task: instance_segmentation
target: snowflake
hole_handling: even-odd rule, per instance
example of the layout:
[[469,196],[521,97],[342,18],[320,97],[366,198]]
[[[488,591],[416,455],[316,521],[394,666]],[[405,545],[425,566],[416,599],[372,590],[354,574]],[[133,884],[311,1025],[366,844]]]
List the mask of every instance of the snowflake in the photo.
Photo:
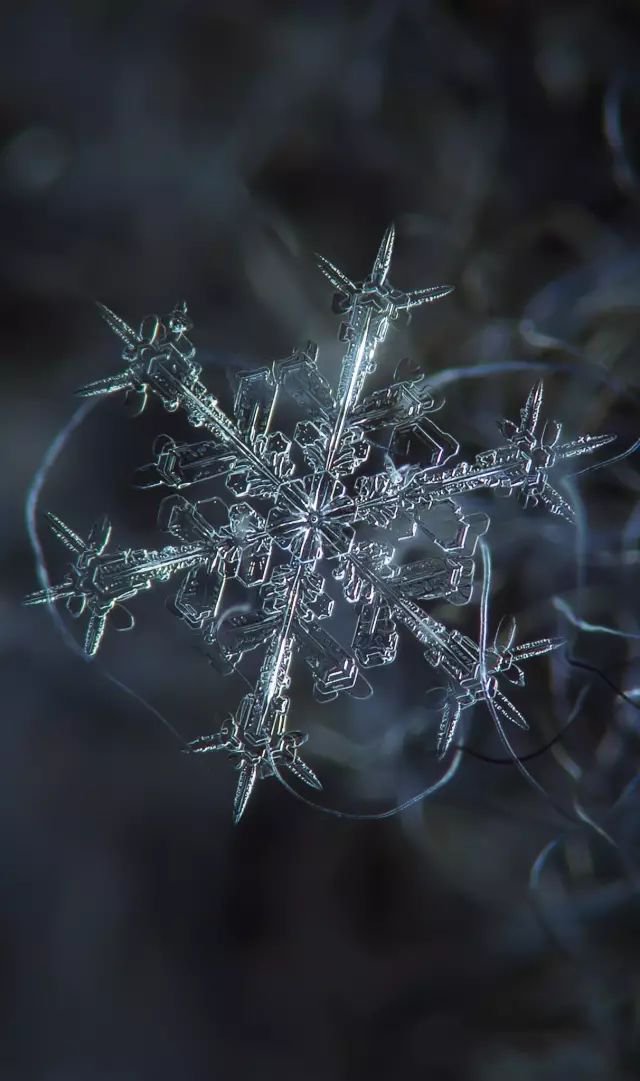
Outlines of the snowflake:
[[[73,617],[89,616],[83,646],[89,656],[97,652],[109,619],[129,612],[121,606],[154,584],[178,579],[173,610],[203,637],[217,666],[224,672],[253,672],[249,691],[217,732],[194,741],[189,748],[199,754],[223,749],[234,759],[239,775],[234,804],[234,821],[241,818],[257,780],[287,769],[308,786],[321,788],[320,780],[299,754],[307,735],[288,729],[293,656],[300,655],[310,670],[315,697],[323,703],[359,689],[365,670],[394,662],[402,628],[420,644],[426,663],[444,675],[448,686],[438,733],[438,755],[443,758],[451,748],[462,711],[488,699],[493,711],[523,729],[527,720],[501,689],[504,680],[519,687],[525,683],[521,663],[561,644],[549,637],[515,646],[515,620],[503,617],[489,649],[430,616],[423,605],[436,599],[463,605],[471,600],[477,543],[490,524],[485,513],[466,513],[455,497],[486,488],[519,495],[523,507],[543,503],[553,514],[573,520],[572,508],[549,482],[550,471],[561,461],[603,447],[613,436],[584,436],[561,444],[559,423],[541,423],[542,381],[531,389],[517,422],[501,421],[502,445],[452,465],[460,446],[431,417],[443,405],[417,373],[364,397],[365,382],[375,368],[376,352],[399,314],[448,295],[450,286],[434,287],[403,293],[387,281],[395,230],[387,229],[368,278],[357,284],[322,256],[318,266],[335,289],[334,311],[343,316],[339,337],[346,346],[335,391],[317,367],[317,347],[311,342],[287,359],[237,376],[232,415],[227,415],[200,379],[186,303],[180,303],[166,318],[147,317],[137,332],[103,305],[105,322],[125,342],[123,371],[82,388],[84,397],[126,391],[139,413],[152,392],[168,411],[182,410],[191,425],[207,434],[201,441],[179,442],[165,435],[155,441],[153,463],[142,470],[142,484],[175,489],[161,504],[158,523],[176,542],[158,549],[109,549],[111,526],[103,516],[84,540],[52,513],[47,516],[53,533],[73,554],[62,583],[29,595],[27,604],[64,601]],[[196,502],[177,492],[217,479],[228,495]],[[355,627],[348,643],[335,631],[337,601],[351,605]],[[295,412],[291,437],[273,426],[284,401]]]

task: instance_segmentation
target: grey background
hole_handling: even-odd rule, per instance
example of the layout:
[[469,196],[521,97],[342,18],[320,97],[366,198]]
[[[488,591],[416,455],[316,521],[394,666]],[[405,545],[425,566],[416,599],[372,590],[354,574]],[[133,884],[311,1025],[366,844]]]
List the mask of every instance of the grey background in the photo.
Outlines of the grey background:
[[[0,767],[0,1076],[15,1081],[122,1081],[184,1077],[475,1079],[625,1079],[638,1076],[638,910],[633,881],[639,806],[631,783],[638,766],[638,712],[594,673],[534,661],[524,705],[532,733],[514,740],[521,755],[536,750],[561,727],[581,686],[590,685],[581,713],[560,747],[531,761],[530,768],[569,814],[573,801],[608,827],[617,849],[586,828],[574,829],[510,767],[466,758],[457,779],[441,796],[391,821],[363,823],[327,817],[296,802],[272,781],[262,785],[240,828],[230,826],[233,774],[225,760],[193,764],[159,720],[103,676],[103,666],[132,687],[189,739],[213,727],[228,694],[159,601],[140,601],[136,635],[109,638],[100,665],[87,666],[67,650],[44,611],[19,608],[20,597],[37,585],[23,519],[26,491],[47,447],[74,411],[73,388],[114,369],[118,352],[92,304],[100,298],[132,322],[187,297],[209,386],[226,388],[225,369],[263,363],[314,337],[331,372],[339,357],[329,291],[312,265],[314,249],[362,276],[390,219],[399,231],[392,278],[401,288],[451,281],[457,292],[389,339],[382,375],[408,352],[448,389],[442,421],[471,455],[496,440],[495,418],[515,415],[540,366],[546,368],[547,413],[566,423],[568,433],[614,431],[621,450],[637,438],[638,320],[639,12],[635,3],[400,2],[363,3],[39,2],[9,6],[0,33],[1,320],[3,490],[1,607],[3,752]],[[637,635],[637,465],[631,460],[583,479],[582,592],[576,593],[576,534],[538,512],[521,513],[514,500],[492,504],[495,614],[517,613],[523,635],[568,632],[572,650],[624,688],[640,683],[634,640],[572,630],[550,600],[559,593],[586,618]],[[332,714],[330,736],[319,727],[308,756],[325,780],[329,804],[374,813],[417,791],[434,776],[431,726],[420,727],[414,667],[400,659],[386,692],[358,716]],[[77,429],[46,480],[42,502],[83,531],[101,509],[111,513],[120,541],[156,543],[154,498],[133,496],[129,480],[166,421],[154,409],[134,424],[110,401]],[[468,740],[486,756],[504,754],[486,715],[478,710]],[[543,846],[560,835],[536,893],[528,892],[528,871]],[[63,570],[64,555],[43,538],[53,575]],[[454,617],[474,632],[476,604]]]

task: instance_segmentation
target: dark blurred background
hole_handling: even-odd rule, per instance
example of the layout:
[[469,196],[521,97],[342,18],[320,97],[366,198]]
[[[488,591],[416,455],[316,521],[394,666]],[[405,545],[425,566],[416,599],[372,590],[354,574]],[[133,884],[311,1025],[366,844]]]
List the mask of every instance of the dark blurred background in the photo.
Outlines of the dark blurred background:
[[[4,730],[0,786],[0,1076],[11,1081],[150,1081],[238,1077],[346,1081],[375,1078],[494,1081],[616,1081],[640,1076],[640,925],[634,864],[638,853],[638,648],[638,556],[640,475],[635,457],[565,486],[580,512],[577,531],[511,500],[491,504],[495,615],[517,613],[522,637],[566,633],[572,655],[603,673],[568,665],[565,653],[532,663],[522,698],[532,731],[513,738],[519,754],[531,754],[566,723],[577,694],[586,686],[579,715],[561,743],[527,763],[554,803],[534,792],[515,768],[466,757],[454,782],[433,799],[387,821],[360,822],[328,817],[297,802],[273,781],[262,784],[239,828],[230,825],[234,777],[227,761],[189,761],[160,719],[104,676],[107,669],[160,711],[188,739],[214,728],[225,693],[191,638],[154,601],[140,600],[136,634],[108,637],[100,662],[88,666],[68,650],[44,610],[19,608],[20,597],[38,585],[23,516],[32,476],[76,406],[73,389],[116,368],[119,351],[92,304],[100,298],[132,322],[187,297],[208,384],[225,388],[225,370],[267,362],[314,338],[332,372],[339,357],[329,291],[312,264],[315,249],[362,277],[391,218],[399,231],[392,279],[401,288],[451,281],[457,292],[387,340],[383,373],[409,352],[448,394],[440,421],[471,454],[497,440],[496,418],[515,416],[532,382],[544,371],[547,414],[564,421],[568,433],[613,431],[620,451],[637,439],[640,326],[640,9],[635,2],[476,0],[261,3],[24,0],[4,8],[0,37],[0,164],[3,499],[1,620]],[[416,679],[399,660],[396,681],[360,715],[334,711],[309,745],[309,759],[326,780],[326,803],[351,811],[381,811],[433,781],[433,733],[407,689]],[[62,446],[42,487],[41,502],[84,532],[99,511],[111,514],[119,543],[157,544],[154,500],[131,493],[129,479],[166,421],[154,408],[135,423],[112,401],[99,405]],[[489,758],[505,755],[487,714],[477,710],[467,740]],[[436,614],[477,634],[477,604]],[[54,579],[64,567],[63,553],[42,537]],[[533,889],[527,880],[536,856],[556,838]],[[567,620],[567,611],[616,633],[582,631]],[[581,812],[606,829],[609,840],[579,820]]]

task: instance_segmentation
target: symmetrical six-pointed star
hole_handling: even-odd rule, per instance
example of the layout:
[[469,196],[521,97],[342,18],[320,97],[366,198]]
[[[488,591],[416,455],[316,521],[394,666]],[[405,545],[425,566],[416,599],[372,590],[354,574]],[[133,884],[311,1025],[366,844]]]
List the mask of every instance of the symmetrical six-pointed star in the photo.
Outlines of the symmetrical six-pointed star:
[[[345,348],[336,392],[318,370],[313,342],[283,361],[238,376],[232,418],[204,387],[188,334],[192,326],[183,302],[166,318],[148,317],[136,332],[106,307],[100,308],[108,325],[125,342],[123,371],[82,388],[84,396],[126,391],[141,412],[151,391],[168,411],[183,410],[192,427],[206,431],[205,440],[179,443],[164,435],[155,442],[153,463],[141,470],[141,484],[177,489],[216,480],[226,487],[227,499],[205,499],[206,509],[176,493],[161,503],[158,524],[178,541],[159,550],[108,550],[111,528],[105,517],[96,522],[85,541],[53,514],[47,515],[53,532],[74,555],[61,584],[28,596],[30,605],[65,600],[72,616],[89,615],[83,648],[92,656],[98,650],[109,616],[151,584],[179,577],[173,609],[204,638],[222,671],[248,670],[254,657],[252,688],[217,733],[194,741],[192,751],[226,750],[239,770],[233,819],[241,818],[256,781],[286,768],[307,785],[320,789],[320,781],[298,752],[307,735],[288,730],[290,681],[294,655],[302,656],[310,670],[316,699],[326,702],[361,686],[365,670],[394,661],[402,628],[418,641],[428,664],[445,675],[448,687],[438,735],[438,754],[443,757],[452,744],[461,711],[490,696],[497,713],[525,729],[526,719],[500,689],[502,677],[519,687],[525,682],[520,662],[553,649],[560,642],[547,638],[514,646],[515,622],[503,619],[481,665],[479,644],[428,615],[423,602],[439,599],[462,605],[471,599],[477,541],[490,524],[486,514],[466,513],[454,497],[488,487],[519,496],[524,506],[541,502],[553,513],[572,520],[572,508],[549,483],[549,472],[559,461],[597,449],[614,437],[586,436],[560,444],[560,425],[550,420],[541,427],[542,382],[533,386],[517,422],[500,422],[504,444],[451,467],[460,445],[436,425],[430,414],[442,406],[421,377],[412,376],[362,397],[366,379],[374,371],[376,351],[400,313],[448,295],[450,287],[433,287],[403,294],[387,282],[395,230],[387,229],[368,279],[356,284],[321,256],[318,265],[335,289],[334,310],[344,317],[339,333]],[[343,641],[344,617],[334,635],[336,586],[339,582],[341,598],[355,609],[355,630]],[[292,439],[272,426],[284,399],[297,414]],[[409,451],[421,453],[422,465],[401,464]],[[251,603],[234,604],[240,588]]]

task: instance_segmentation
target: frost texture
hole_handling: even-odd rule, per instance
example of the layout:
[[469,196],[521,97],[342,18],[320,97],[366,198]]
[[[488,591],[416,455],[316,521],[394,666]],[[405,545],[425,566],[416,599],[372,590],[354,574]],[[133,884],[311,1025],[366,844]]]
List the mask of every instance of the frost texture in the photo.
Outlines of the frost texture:
[[[543,382],[534,385],[516,422],[501,420],[502,444],[458,463],[459,443],[435,423],[432,415],[444,405],[416,373],[365,396],[365,381],[375,368],[377,350],[400,313],[447,296],[451,287],[432,287],[403,294],[387,281],[395,230],[387,229],[368,279],[357,284],[322,256],[318,266],[335,289],[334,311],[343,317],[339,337],[346,345],[336,389],[330,386],[317,365],[317,347],[311,342],[287,359],[238,376],[232,415],[228,416],[201,382],[186,304],[181,303],[165,318],[147,317],[137,332],[102,305],[104,320],[125,343],[123,371],[82,388],[84,397],[126,391],[139,413],[152,392],[169,412],[180,410],[204,438],[180,444],[166,435],[155,441],[153,462],[140,471],[140,484],[175,489],[160,505],[159,526],[173,537],[173,543],[157,550],[111,548],[111,524],[102,517],[84,540],[53,514],[47,515],[54,534],[73,554],[63,582],[26,598],[31,605],[64,600],[73,617],[87,616],[84,651],[95,655],[110,619],[126,628],[131,618],[124,604],[155,584],[176,579],[174,611],[203,638],[220,670],[244,672],[252,687],[218,731],[191,743],[193,753],[223,750],[234,759],[239,774],[233,819],[240,820],[257,780],[286,770],[313,789],[322,785],[299,751],[308,736],[289,729],[291,672],[294,655],[300,655],[310,670],[315,697],[323,703],[363,689],[366,670],[394,662],[402,627],[419,642],[426,663],[444,676],[447,687],[438,734],[438,755],[443,758],[451,748],[462,711],[489,698],[492,711],[523,729],[528,722],[502,689],[506,682],[520,688],[526,680],[520,663],[556,648],[561,640],[546,638],[517,645],[515,621],[503,618],[481,660],[479,643],[428,615],[425,601],[470,602],[478,540],[490,526],[486,514],[466,512],[456,498],[487,487],[519,498],[523,508],[541,503],[552,513],[573,521],[572,507],[549,482],[550,473],[559,462],[603,447],[612,436],[585,436],[563,443],[558,422],[541,420]],[[354,614],[348,645],[331,631],[337,587]],[[226,487],[228,499],[189,500],[178,491],[216,479]],[[290,436],[274,426],[283,397],[291,403],[297,418]]]

